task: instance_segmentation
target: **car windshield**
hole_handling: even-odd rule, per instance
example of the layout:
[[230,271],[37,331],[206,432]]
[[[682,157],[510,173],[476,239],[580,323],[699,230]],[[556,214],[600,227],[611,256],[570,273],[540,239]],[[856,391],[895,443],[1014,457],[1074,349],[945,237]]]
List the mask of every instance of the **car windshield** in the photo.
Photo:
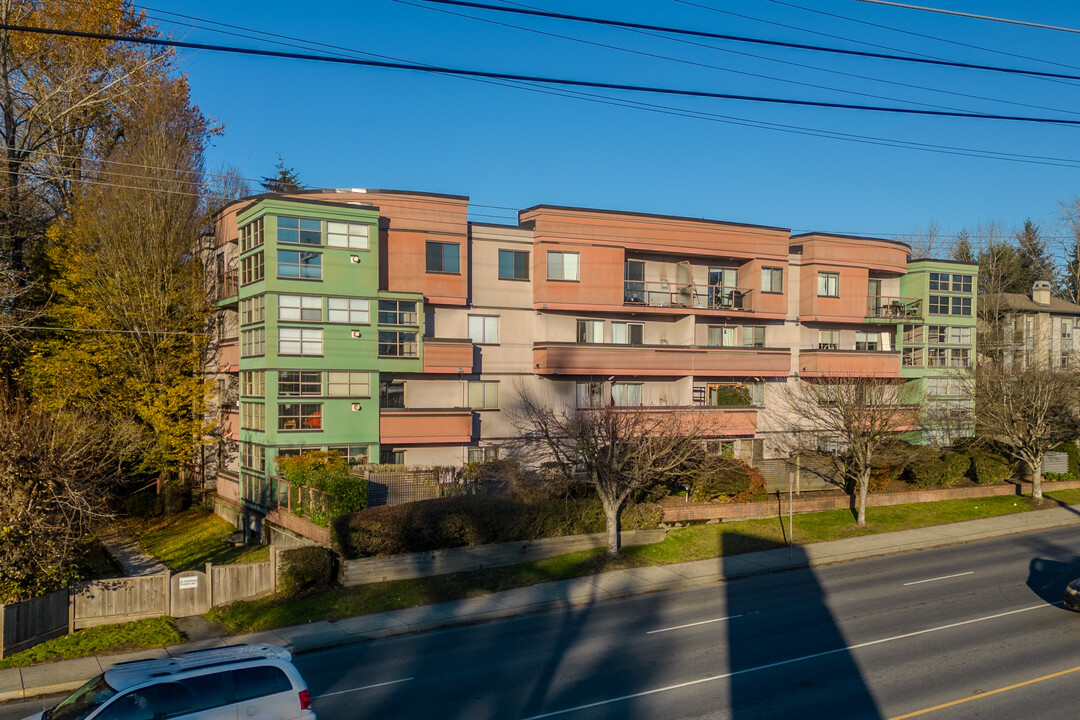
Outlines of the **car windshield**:
[[50,720],[81,720],[105,703],[116,694],[116,690],[109,686],[103,675],[99,675],[82,686],[53,709],[45,716]]

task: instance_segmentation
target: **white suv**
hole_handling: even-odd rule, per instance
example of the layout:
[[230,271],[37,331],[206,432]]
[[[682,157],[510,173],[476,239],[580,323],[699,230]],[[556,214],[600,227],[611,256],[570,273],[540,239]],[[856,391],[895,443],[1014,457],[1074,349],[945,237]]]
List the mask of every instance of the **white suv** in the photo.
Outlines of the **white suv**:
[[285,649],[270,645],[242,645],[233,647],[191,652],[175,659],[154,659],[118,664],[85,684],[55,707],[33,716],[30,720],[315,720],[308,689]]

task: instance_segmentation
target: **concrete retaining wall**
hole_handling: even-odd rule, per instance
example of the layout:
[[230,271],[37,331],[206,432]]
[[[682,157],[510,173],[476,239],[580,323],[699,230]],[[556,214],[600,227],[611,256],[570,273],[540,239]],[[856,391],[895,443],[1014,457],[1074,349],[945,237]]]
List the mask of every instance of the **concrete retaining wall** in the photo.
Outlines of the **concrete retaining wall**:
[[[392,580],[406,579],[512,565],[543,559],[581,550],[605,547],[607,540],[606,532],[592,534],[540,539],[529,541],[458,548],[429,552],[351,560],[342,562],[341,580],[345,587]],[[661,540],[667,535],[664,529],[628,531],[622,532],[622,544],[626,546],[650,544]]]

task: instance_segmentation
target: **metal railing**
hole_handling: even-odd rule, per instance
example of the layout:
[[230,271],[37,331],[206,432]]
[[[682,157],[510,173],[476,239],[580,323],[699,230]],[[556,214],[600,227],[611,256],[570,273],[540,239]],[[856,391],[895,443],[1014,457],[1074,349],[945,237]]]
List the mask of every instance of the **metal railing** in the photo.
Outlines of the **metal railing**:
[[922,298],[882,296],[873,295],[868,297],[867,312],[867,317],[871,318],[904,320],[909,319],[919,319],[923,317]]
[[682,307],[703,309],[750,311],[752,289],[729,286],[680,284],[664,282],[638,281],[624,281],[624,304],[639,304],[654,307]]

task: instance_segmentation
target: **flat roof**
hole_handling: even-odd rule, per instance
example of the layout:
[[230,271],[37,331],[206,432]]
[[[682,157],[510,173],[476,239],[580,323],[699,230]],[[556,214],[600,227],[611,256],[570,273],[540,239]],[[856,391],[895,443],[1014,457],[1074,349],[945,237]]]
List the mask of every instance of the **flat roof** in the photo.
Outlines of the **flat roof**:
[[684,221],[711,224],[764,229],[790,233],[790,229],[788,228],[710,219],[629,211],[543,204],[538,204],[518,211],[519,217],[523,214],[535,210],[546,209],[628,216],[635,217]]

